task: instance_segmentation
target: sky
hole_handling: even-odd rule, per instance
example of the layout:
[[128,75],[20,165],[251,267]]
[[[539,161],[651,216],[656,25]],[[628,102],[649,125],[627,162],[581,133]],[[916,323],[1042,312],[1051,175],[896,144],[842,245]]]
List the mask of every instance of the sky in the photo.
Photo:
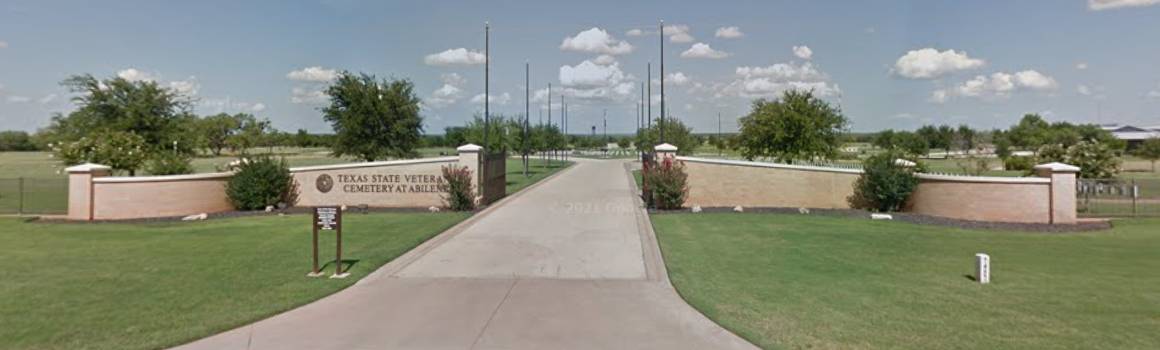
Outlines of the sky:
[[425,132],[436,135],[483,113],[485,25],[490,22],[490,109],[493,114],[522,116],[525,103],[525,62],[530,66],[531,122],[547,117],[546,87],[552,84],[552,117],[558,119],[560,93],[568,104],[571,133],[601,132],[606,112],[609,134],[635,131],[637,111],[651,61],[652,117],[660,117],[660,41],[664,41],[665,104],[670,114],[702,133],[722,130],[732,132],[757,98],[775,98],[788,89],[807,89],[843,110],[853,131],[915,128],[926,123],[965,124],[980,128],[1008,127],[1026,113],[1038,113],[1052,121],[1160,125],[1160,0],[892,1],[541,1],[374,1],[352,0],[284,1],[66,1],[4,0],[0,5],[0,128],[31,131],[46,126],[53,114],[73,111],[72,95],[59,82],[75,74],[153,81],[192,97],[198,115],[248,112],[270,120],[278,130],[331,131],[318,109],[327,102],[321,91],[340,71],[361,72],[387,78],[411,80],[422,102]]

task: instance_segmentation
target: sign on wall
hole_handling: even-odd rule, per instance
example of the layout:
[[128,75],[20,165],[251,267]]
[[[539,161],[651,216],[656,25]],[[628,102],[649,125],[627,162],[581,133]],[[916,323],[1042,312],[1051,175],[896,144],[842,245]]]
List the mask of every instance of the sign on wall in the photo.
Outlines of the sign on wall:
[[359,194],[366,193],[384,194],[403,193],[439,193],[446,192],[446,186],[442,175],[426,174],[319,174],[315,180],[315,188],[322,193],[329,193],[333,191],[337,193]]

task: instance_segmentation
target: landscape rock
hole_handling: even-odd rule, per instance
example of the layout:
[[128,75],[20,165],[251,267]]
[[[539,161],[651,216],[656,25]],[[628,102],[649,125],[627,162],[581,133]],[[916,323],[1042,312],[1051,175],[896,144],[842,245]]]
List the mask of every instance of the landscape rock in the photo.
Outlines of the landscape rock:
[[698,213],[702,212],[702,207],[700,206],[695,206],[690,210],[694,213]]
[[739,213],[744,212],[744,208],[741,206],[735,206],[733,209],[733,211]]
[[208,214],[204,213],[199,213],[201,214],[190,215],[183,218],[182,217],[182,221],[193,221],[204,220],[208,218]]
[[808,208],[802,207],[798,209],[798,213],[806,215],[810,214],[810,210]]
[[432,206],[428,208],[428,211],[433,213],[437,213],[441,211],[441,209],[435,206]]
[[265,207],[265,212],[272,212],[274,210],[274,206],[270,205],[269,205]]
[[874,213],[871,214],[871,219],[874,220],[891,220],[893,219],[892,215],[888,214]]
[[346,205],[342,205],[340,208],[341,211],[346,212],[348,208]]

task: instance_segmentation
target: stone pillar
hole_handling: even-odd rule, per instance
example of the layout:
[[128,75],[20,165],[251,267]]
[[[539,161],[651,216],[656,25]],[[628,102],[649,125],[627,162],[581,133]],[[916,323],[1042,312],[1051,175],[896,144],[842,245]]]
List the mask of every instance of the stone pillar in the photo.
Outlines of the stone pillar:
[[658,162],[662,161],[666,158],[672,158],[676,157],[677,152],[678,148],[675,146],[668,143],[664,143],[654,147],[657,156],[656,158]]
[[68,213],[67,218],[71,220],[93,220],[94,207],[93,179],[97,177],[102,177],[110,175],[111,171],[111,167],[103,165],[87,163],[66,168],[69,180],[68,184]]
[[477,199],[482,193],[481,182],[483,174],[481,170],[482,166],[482,155],[483,147],[475,144],[467,144],[457,148],[459,158],[458,162],[460,167],[467,167],[472,173],[472,187],[476,192]]
[[1077,223],[1076,202],[1076,177],[1081,168],[1061,163],[1054,162],[1035,166],[1034,170],[1037,176],[1050,179],[1049,194],[1050,201],[1049,214],[1049,224],[1073,224]]

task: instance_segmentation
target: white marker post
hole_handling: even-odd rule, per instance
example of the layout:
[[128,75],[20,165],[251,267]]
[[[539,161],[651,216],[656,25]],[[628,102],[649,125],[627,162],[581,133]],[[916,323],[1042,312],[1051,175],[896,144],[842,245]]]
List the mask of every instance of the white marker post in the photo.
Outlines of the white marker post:
[[977,281],[981,284],[990,284],[990,259],[989,255],[983,253],[979,253],[975,255],[976,257],[976,275]]

